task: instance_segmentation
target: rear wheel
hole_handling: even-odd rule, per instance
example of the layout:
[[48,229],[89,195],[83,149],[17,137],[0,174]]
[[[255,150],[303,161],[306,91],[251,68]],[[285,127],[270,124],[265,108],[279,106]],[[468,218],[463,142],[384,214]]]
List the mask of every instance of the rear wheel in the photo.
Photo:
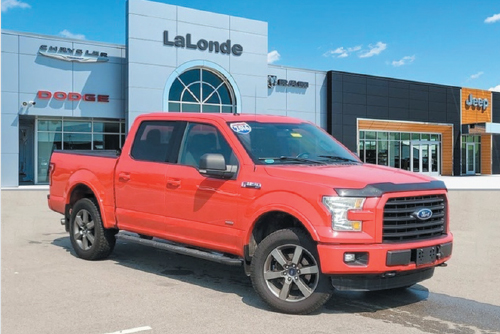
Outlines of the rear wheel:
[[70,239],[73,247],[78,257],[88,260],[96,260],[103,259],[109,256],[113,250],[116,242],[115,235],[117,231],[110,229],[105,229],[102,224],[101,215],[97,203],[94,199],[83,198],[76,202],[72,210],[70,218]]
[[320,272],[319,259],[314,242],[301,230],[292,228],[279,230],[266,237],[258,246],[252,259],[251,268],[251,277],[254,288],[263,300],[273,308],[281,312],[293,314],[308,314],[319,308],[330,298],[332,289],[329,280]]

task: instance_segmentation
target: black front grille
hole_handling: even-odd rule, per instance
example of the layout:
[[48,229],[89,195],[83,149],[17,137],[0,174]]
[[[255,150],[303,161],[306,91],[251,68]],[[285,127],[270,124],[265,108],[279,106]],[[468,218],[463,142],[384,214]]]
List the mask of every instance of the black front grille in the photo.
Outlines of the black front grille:
[[[438,237],[446,233],[445,229],[446,215],[446,201],[444,196],[440,195],[393,198],[389,199],[386,204],[384,210],[383,235],[383,242],[399,242],[420,240]],[[432,211],[432,217],[426,220],[421,220],[416,217],[416,213],[420,210],[425,208]]]

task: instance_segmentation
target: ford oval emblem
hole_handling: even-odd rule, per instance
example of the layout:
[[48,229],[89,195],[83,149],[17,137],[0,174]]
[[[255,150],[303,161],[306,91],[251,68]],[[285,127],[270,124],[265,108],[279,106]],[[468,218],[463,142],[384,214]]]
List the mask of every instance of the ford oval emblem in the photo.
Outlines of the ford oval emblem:
[[420,220],[427,220],[431,218],[433,214],[433,213],[430,209],[424,208],[425,209],[420,209],[420,210],[413,213],[412,215]]

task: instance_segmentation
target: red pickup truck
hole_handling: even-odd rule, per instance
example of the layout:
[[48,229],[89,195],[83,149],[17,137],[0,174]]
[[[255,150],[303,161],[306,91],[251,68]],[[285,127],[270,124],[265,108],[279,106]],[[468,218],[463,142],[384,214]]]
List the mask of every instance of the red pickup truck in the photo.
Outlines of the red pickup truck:
[[362,163],[357,157],[324,131],[309,122],[287,117],[257,115],[158,113],[139,116],[131,128],[121,154],[90,152],[56,151],[52,154],[49,171],[50,189],[48,204],[51,209],[64,215],[62,220],[77,255],[86,260],[102,259],[110,255],[118,238],[226,264],[243,266],[257,292],[272,308],[285,313],[307,314],[321,307],[331,295],[333,289],[372,290],[404,288],[431,277],[436,266],[445,266],[451,255],[453,237],[449,227],[447,191],[443,183],[426,176],[397,169]]

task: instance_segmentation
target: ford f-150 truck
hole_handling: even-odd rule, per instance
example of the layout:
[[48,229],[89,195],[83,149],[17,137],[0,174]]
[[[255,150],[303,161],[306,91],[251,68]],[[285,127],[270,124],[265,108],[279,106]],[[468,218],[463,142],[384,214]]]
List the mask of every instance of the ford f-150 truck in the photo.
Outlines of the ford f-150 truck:
[[255,115],[168,113],[140,115],[132,126],[120,153],[99,152],[55,151],[50,159],[48,204],[51,209],[64,215],[61,221],[65,226],[77,256],[87,260],[103,259],[111,254],[117,238],[231,265],[240,265],[250,277],[256,292],[274,309],[285,313],[306,314],[318,309],[330,298],[333,288],[345,290],[384,290],[404,288],[431,277],[436,266],[445,266],[451,255],[453,237],[450,231],[447,192],[444,183],[426,176],[393,168],[362,163],[356,156],[323,130],[308,122],[288,117]]

